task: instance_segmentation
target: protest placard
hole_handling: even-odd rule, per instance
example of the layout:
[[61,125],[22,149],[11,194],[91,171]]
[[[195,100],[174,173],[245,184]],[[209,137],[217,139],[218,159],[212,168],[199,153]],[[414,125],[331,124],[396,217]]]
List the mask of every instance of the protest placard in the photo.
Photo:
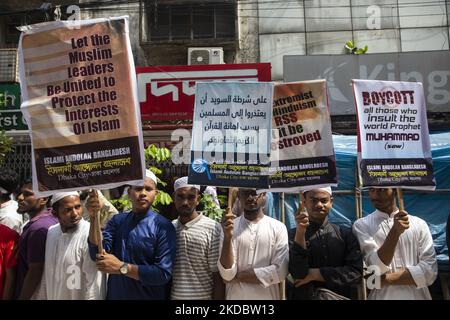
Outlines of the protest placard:
[[402,187],[418,189],[434,189],[436,184],[433,173],[430,143],[425,103],[422,84],[413,82],[380,81],[372,80],[353,80],[353,85],[358,121],[358,164],[361,182],[363,187],[375,186],[394,187]]
[[337,186],[337,180],[336,163],[332,139],[331,122],[327,96],[326,80],[309,81],[288,83],[275,85],[274,92],[273,115],[272,125],[275,129],[271,149],[270,192],[297,192],[306,187],[310,188],[314,187]]
[[142,182],[144,174],[144,162],[143,143],[138,100],[135,71],[129,38],[128,17],[113,18],[76,21],[58,21],[29,26],[21,35],[19,45],[19,65],[22,96],[23,102],[21,108],[29,126],[32,145],[32,158],[33,190],[40,196],[46,196],[61,190],[75,190],[91,188],[111,188],[127,183],[133,184]]
[[268,169],[270,165],[270,154],[273,88],[273,83],[247,82],[198,82],[196,90],[193,129],[191,148],[191,164],[189,170],[189,183],[205,185],[262,188],[268,188]]

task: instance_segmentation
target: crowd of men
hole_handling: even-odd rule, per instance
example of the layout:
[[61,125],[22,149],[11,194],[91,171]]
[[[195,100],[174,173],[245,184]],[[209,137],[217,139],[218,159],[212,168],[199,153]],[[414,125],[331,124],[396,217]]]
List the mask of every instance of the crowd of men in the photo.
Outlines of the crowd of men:
[[[425,221],[396,208],[396,190],[391,188],[371,188],[368,194],[376,211],[354,223],[353,228],[346,228],[329,222],[328,216],[333,205],[333,195],[330,187],[311,189],[303,191],[303,200],[296,215],[296,228],[289,231],[283,223],[264,214],[266,193],[251,189],[239,189],[237,199],[242,214],[238,215],[228,208],[220,224],[197,211],[201,195],[200,186],[189,184],[186,176],[175,180],[173,199],[179,217],[172,222],[150,209],[158,192],[156,176],[148,169],[143,185],[128,186],[128,195],[132,205],[131,211],[118,213],[99,191],[57,193],[47,198],[37,198],[33,191],[31,182],[27,181],[17,188],[17,174],[5,168],[0,174],[0,299],[86,300],[91,299],[192,299],[264,299],[268,300],[289,299],[326,299],[341,300],[358,298],[357,289],[362,286],[365,268],[372,271],[369,299],[431,299],[428,288],[437,277],[437,260],[430,231]],[[98,235],[97,229],[102,228],[102,240]],[[23,225],[23,215],[27,215],[28,221]],[[100,222],[95,214],[100,211]]]

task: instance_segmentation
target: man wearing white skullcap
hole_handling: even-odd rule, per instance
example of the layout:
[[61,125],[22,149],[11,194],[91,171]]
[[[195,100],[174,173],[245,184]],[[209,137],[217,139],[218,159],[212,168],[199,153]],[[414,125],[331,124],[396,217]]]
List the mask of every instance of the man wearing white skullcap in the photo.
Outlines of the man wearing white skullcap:
[[113,216],[106,226],[103,232],[103,245],[105,252],[98,253],[98,242],[95,231],[97,221],[94,214],[96,207],[90,208],[91,227],[89,237],[89,247],[91,259],[95,260],[100,271],[109,274],[106,299],[117,300],[129,299],[138,300],[160,300],[167,299],[169,294],[169,283],[171,279],[173,263],[175,256],[176,233],[172,224],[168,219],[150,209],[157,194],[157,178],[151,171],[147,170],[143,185],[130,186],[127,192],[132,204],[131,212],[120,213]]
[[[105,280],[103,275],[97,269],[95,262],[90,259],[87,239],[89,234],[89,223],[82,218],[83,214],[83,209],[78,192],[73,191],[71,192],[63,192],[54,194],[52,198],[52,213],[58,219],[59,223],[49,228],[46,243],[44,272],[39,293],[36,298],[46,300],[98,300],[104,298]],[[72,272],[68,272],[69,268],[75,268],[79,271],[77,281],[79,285],[70,285],[73,276]]]
[[221,227],[219,223],[205,216],[196,210],[200,200],[200,186],[188,184],[188,177],[183,177],[176,180],[174,184],[174,204],[179,216],[174,222],[174,224],[177,234],[176,256],[174,265],[171,295],[171,299],[176,300],[181,300],[185,299],[194,300],[224,299],[224,286],[217,268],[217,261],[219,257],[219,248],[221,231]]
[[[289,231],[290,249],[289,269],[290,275],[287,282],[287,298],[293,300],[326,299],[343,299],[356,298],[356,287],[362,279],[362,255],[357,241],[350,228],[343,227],[329,223],[328,216],[333,204],[332,192],[330,187],[323,188],[305,188],[303,194],[305,212],[301,204],[296,216],[297,227]],[[328,291],[321,290],[326,288]]]

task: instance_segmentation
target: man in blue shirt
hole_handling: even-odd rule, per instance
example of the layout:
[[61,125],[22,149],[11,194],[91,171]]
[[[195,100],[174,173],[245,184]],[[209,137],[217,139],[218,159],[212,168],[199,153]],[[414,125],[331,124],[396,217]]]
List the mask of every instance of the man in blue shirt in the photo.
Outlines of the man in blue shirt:
[[89,248],[91,258],[97,261],[98,270],[109,274],[106,299],[114,300],[123,299],[132,299],[136,300],[153,299],[160,300],[169,298],[169,284],[172,274],[172,269],[176,251],[176,234],[173,224],[167,219],[151,210],[151,206],[157,194],[156,184],[157,180],[154,174],[147,170],[143,186],[129,186],[128,194],[132,204],[132,211],[118,214],[109,221],[103,233],[103,241],[104,253],[98,254],[98,242],[95,232],[97,222],[93,213],[97,207],[91,203],[88,208],[91,221],[89,237]]

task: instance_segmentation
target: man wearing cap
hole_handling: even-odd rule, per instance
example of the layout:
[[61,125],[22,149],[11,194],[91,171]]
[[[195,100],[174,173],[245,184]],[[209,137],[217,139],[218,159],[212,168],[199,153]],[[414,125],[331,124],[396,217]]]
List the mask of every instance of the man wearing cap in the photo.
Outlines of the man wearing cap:
[[399,210],[396,205],[396,190],[392,188],[369,188],[369,196],[376,210],[367,216],[356,221],[353,226],[353,231],[358,239],[362,250],[367,267],[375,274],[367,280],[367,285],[372,289],[367,299],[372,300],[430,300],[431,296],[428,288],[436,279],[438,271],[436,256],[431,233],[426,222],[418,217],[410,215],[405,210]]
[[211,219],[196,211],[196,207],[199,203],[200,199],[200,186],[188,184],[188,177],[183,177],[176,180],[174,184],[174,203],[178,213],[179,217],[174,223],[177,234],[176,256],[174,265],[171,295],[171,299],[178,300],[184,300],[184,299],[195,300],[224,299],[224,286],[221,278],[218,272],[217,263],[219,256],[219,248],[221,232],[221,227],[219,223]]
[[12,199],[12,195],[16,190],[18,186],[18,178],[17,174],[13,171],[3,167],[0,171],[0,224],[7,226],[15,231],[20,234],[22,231],[22,224],[23,220],[21,215],[17,213],[18,206],[17,202]]
[[38,298],[48,300],[97,300],[104,299],[104,286],[103,275],[97,269],[95,262],[90,259],[88,245],[87,241],[89,233],[89,223],[82,218],[83,214],[83,209],[78,192],[64,192],[54,194],[52,198],[52,213],[58,219],[59,223],[49,228],[46,241],[45,260],[44,273]]
[[265,203],[265,193],[257,194],[256,190],[248,189],[239,189],[238,198],[244,210],[244,214],[236,218],[229,208],[223,220],[223,238],[220,258],[218,262],[219,273],[226,282],[226,300],[233,300],[252,299],[259,300],[279,300],[281,297],[279,285],[286,277],[288,270],[288,237],[285,225],[278,221],[265,215],[262,210]]
[[89,247],[91,258],[96,261],[99,270],[109,274],[107,286],[107,294],[106,299],[112,300],[127,299],[139,300],[150,299],[162,300],[169,298],[169,283],[171,279],[173,263],[175,256],[176,234],[173,224],[167,219],[151,210],[151,206],[157,194],[156,184],[157,180],[155,175],[147,169],[143,186],[130,186],[127,191],[132,204],[131,212],[120,213],[112,217],[103,232],[103,245],[105,253],[98,253],[98,242],[95,231],[98,226],[94,212],[99,209],[99,205],[88,207],[91,221],[89,237]]
[[30,217],[30,221],[23,227],[23,231],[20,237],[19,242],[18,260],[15,297],[19,299],[31,299],[39,287],[43,273],[45,258],[45,246],[47,234],[49,227],[57,223],[58,221],[47,207],[48,198],[37,198],[32,189],[32,185],[31,181],[26,181],[21,187],[17,198],[18,204],[18,212],[22,214],[28,213]]
[[332,207],[333,201],[331,187],[307,190],[303,194],[306,211],[299,210],[296,215],[297,227],[289,231],[290,248],[289,271],[292,277],[288,277],[287,286],[287,298],[292,300],[327,299],[344,299],[357,298],[356,285],[361,284],[363,267],[362,256],[358,242],[351,229],[333,224],[328,221],[328,215]]

